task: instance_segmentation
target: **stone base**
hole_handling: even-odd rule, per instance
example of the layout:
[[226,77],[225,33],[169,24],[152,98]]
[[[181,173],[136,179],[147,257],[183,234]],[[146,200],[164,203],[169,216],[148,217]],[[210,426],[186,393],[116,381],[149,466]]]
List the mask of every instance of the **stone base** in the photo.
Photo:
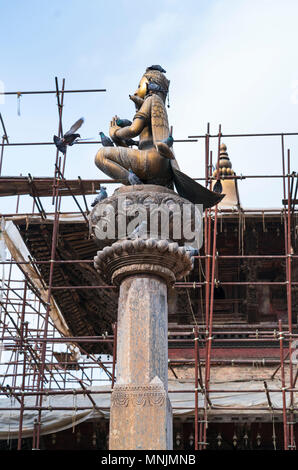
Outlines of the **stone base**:
[[171,450],[173,445],[172,428],[172,409],[168,395],[164,388],[160,380],[157,384],[139,385],[115,385],[111,398],[111,408],[110,425],[109,450]]
[[202,215],[198,207],[169,189],[158,185],[134,185],[132,186],[123,186],[117,189],[113,195],[97,203],[89,215],[89,222],[90,234],[100,249],[117,241],[132,240],[136,238],[163,240],[170,242],[177,242],[179,246],[190,245],[200,248],[203,242]]

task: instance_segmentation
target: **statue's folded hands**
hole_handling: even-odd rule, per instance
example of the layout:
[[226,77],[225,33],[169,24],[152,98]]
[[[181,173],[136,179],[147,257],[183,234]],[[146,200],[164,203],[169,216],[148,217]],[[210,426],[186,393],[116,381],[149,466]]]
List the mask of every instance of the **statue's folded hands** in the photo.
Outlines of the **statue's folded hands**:
[[126,146],[124,141],[118,136],[117,138],[116,134],[117,130],[122,128],[116,124],[117,118],[117,116],[114,116],[110,122],[109,134],[111,138],[116,145],[122,145]]
[[144,127],[144,120],[137,118],[134,119],[132,123],[128,126],[124,127],[121,127],[117,125],[117,121],[118,117],[116,115],[112,120],[110,126],[110,135],[113,140],[124,140],[132,138],[138,136],[142,131]]

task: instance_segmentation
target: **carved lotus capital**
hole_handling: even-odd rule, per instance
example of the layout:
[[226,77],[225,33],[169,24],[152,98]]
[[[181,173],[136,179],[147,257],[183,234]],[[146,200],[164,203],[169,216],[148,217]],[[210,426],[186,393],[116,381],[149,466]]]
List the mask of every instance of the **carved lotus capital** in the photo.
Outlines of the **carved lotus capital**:
[[109,283],[113,283],[119,285],[124,277],[137,274],[151,274],[162,278],[169,284],[173,284],[176,279],[180,279],[187,275],[193,268],[193,260],[186,251],[184,247],[179,247],[178,243],[164,240],[146,239],[148,240],[138,239],[134,240],[125,240],[114,243],[110,246],[106,246],[103,250],[99,251],[94,258],[94,265],[96,269],[105,279]]

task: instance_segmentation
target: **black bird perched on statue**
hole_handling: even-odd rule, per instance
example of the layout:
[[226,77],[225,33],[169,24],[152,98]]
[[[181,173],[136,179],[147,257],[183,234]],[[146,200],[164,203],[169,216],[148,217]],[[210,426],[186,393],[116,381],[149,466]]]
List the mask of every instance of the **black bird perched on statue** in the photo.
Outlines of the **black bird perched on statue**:
[[190,257],[197,256],[199,255],[199,250],[190,246],[186,246],[185,249],[186,247],[186,252],[188,253]]
[[173,146],[174,140],[172,136],[173,127],[171,125],[169,136],[161,141],[164,143],[170,148]]
[[80,138],[80,134],[75,133],[81,126],[84,122],[84,118],[80,118],[80,119],[76,121],[68,131],[64,134],[62,138],[58,137],[59,136],[54,135],[53,140],[58,150],[64,154],[66,153],[66,149],[68,145],[71,146],[73,145],[76,139]]
[[104,147],[114,146],[114,145],[111,139],[104,134],[103,132],[99,132],[99,134],[101,138],[101,142]]
[[[183,198],[194,204],[201,204],[204,210],[217,204],[223,199],[224,194],[219,194],[201,185],[180,170],[173,151],[163,140],[169,137],[170,132],[166,108],[166,102],[170,83],[164,72],[160,72],[158,66],[152,66],[147,68],[138,84],[137,90],[130,97],[135,104],[137,109],[131,126],[121,127],[116,124],[117,115],[113,117],[110,123],[109,136],[117,146],[103,147],[98,150],[95,159],[97,167],[113,179],[118,179],[127,185],[137,183],[132,177],[131,172],[139,179],[138,184],[153,184],[174,189]],[[139,148],[130,148],[123,145],[126,139],[136,139],[139,135]]]
[[164,91],[164,89],[160,85],[153,81],[150,81],[147,85],[147,89],[148,93],[150,91],[155,92],[159,92],[163,93]]
[[136,185],[143,184],[143,183],[131,169],[129,169],[128,182],[129,180],[130,185]]
[[174,140],[172,136],[170,135],[169,134],[168,138],[167,138],[161,141],[166,144],[167,144],[170,149],[173,145]]
[[107,198],[108,196],[107,192],[106,191],[106,187],[101,187],[99,192],[98,194],[94,200],[91,204],[91,207],[93,207],[99,202]]
[[160,65],[153,65],[149,67],[147,67],[147,70],[156,70],[162,73],[166,73],[166,69],[165,71]]
[[116,120],[116,124],[120,127],[122,128],[125,127],[129,126],[133,123],[130,120],[126,119],[122,119],[119,118]]

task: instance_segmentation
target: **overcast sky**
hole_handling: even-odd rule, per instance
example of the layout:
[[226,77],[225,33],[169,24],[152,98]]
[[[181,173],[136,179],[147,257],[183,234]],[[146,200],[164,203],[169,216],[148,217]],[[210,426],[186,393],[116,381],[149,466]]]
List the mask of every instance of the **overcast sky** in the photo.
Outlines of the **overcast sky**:
[[[252,0],[243,1],[153,0],[149,2],[118,0],[111,2],[103,0],[66,0],[62,2],[57,0],[1,0],[1,79],[6,91],[18,91],[54,89],[54,77],[66,78],[66,89],[91,88],[106,88],[108,93],[66,95],[63,122],[64,130],[82,115],[86,120],[80,132],[83,138],[91,137],[97,140],[99,129],[108,134],[108,123],[115,113],[125,118],[133,118],[134,108],[127,95],[134,91],[147,65],[160,64],[167,70],[167,76],[171,81],[169,119],[174,128],[174,137],[179,140],[193,134],[205,134],[207,122],[211,124],[211,132],[217,132],[220,122],[224,133],[298,132],[298,1]],[[55,95],[37,95],[21,97],[21,116],[17,116],[17,98],[9,95],[0,106],[11,142],[51,141],[58,125],[58,115]],[[280,137],[270,138],[225,139],[233,166],[237,174],[281,174],[281,150]],[[17,175],[52,176],[55,157],[55,146],[5,148],[3,175]],[[282,204],[281,181],[270,180],[241,181],[239,187],[243,207],[278,207]],[[95,166],[94,161],[97,145],[80,145],[71,147],[67,155],[66,178],[97,178],[103,176]],[[175,151],[180,167],[192,177],[204,176],[204,146],[200,143],[176,143]],[[292,170],[297,170],[298,137],[286,138],[286,148],[292,148]],[[15,198],[1,198],[0,212],[6,212],[15,208]],[[24,197],[19,211],[31,210],[32,201]],[[73,207],[68,197],[62,208]],[[216,152],[215,138],[212,149]]]

